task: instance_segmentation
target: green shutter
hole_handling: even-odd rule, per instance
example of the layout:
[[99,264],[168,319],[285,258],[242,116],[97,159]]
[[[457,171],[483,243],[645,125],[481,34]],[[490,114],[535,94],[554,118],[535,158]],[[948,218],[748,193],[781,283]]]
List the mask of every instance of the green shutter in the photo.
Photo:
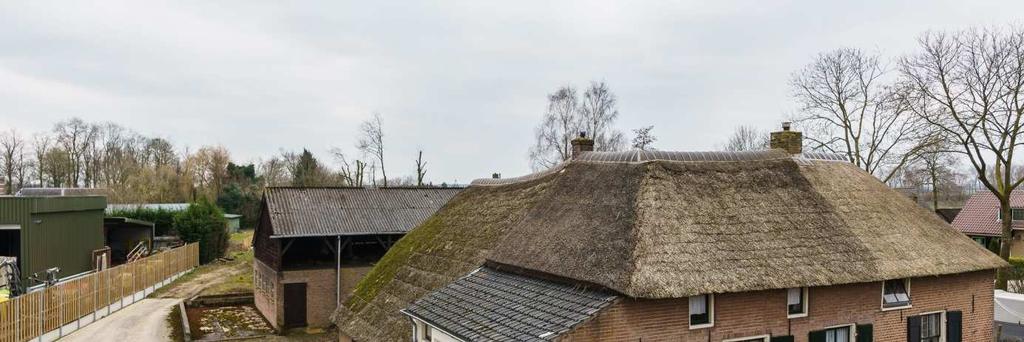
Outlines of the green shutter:
[[823,329],[822,331],[811,331],[809,334],[808,341],[811,342],[826,342],[826,333]]
[[862,325],[856,325],[856,342],[873,342],[873,328],[871,324],[866,324]]
[[907,319],[907,342],[921,342],[921,321],[920,316],[908,316]]
[[770,342],[794,342],[794,336],[788,335],[786,336],[775,336],[770,338]]
[[950,311],[946,313],[946,342],[962,342],[962,313],[959,311]]

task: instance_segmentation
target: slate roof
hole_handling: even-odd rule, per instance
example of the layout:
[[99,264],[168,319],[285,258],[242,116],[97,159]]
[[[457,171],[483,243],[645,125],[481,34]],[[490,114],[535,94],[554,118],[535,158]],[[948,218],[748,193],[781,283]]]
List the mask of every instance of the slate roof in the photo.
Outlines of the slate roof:
[[354,188],[324,187],[310,188],[272,187],[267,189],[265,195],[272,228],[272,236],[277,237],[352,235],[361,234],[384,234],[405,233],[418,225],[446,204],[462,188]]
[[484,267],[419,299],[401,312],[443,329],[452,336],[468,341],[547,341],[552,340],[593,316],[614,301],[618,297],[608,292],[598,291],[510,273]]
[[[999,201],[990,191],[979,191],[969,198],[962,209],[953,221],[951,225],[958,230],[968,235],[977,236],[1001,236],[1001,225],[998,219]],[[1018,191],[1014,191],[1011,195],[1010,204],[1012,208],[1024,208],[1024,192]],[[1024,221],[1014,221],[1013,224],[1014,229],[1024,229]]]

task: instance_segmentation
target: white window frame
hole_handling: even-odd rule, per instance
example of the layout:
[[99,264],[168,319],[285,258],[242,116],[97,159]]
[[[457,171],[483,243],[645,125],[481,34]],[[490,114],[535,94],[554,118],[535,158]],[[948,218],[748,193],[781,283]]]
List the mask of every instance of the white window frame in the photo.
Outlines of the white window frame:
[[825,331],[840,328],[848,328],[849,334],[848,341],[852,342],[857,340],[856,339],[856,324],[841,324],[843,325],[838,325],[825,327],[822,331]]
[[693,325],[689,325],[690,320],[689,305],[689,297],[687,297],[688,301],[687,308],[687,322],[689,326],[689,330],[703,329],[713,327],[715,322],[715,298],[714,294],[703,294],[707,297],[708,305],[708,309],[709,322],[704,324]]
[[[939,342],[945,342],[947,339],[947,330],[946,332],[947,318],[946,311],[932,311],[930,312],[926,312],[918,314],[918,319],[920,320],[922,316],[937,314],[941,315],[940,316],[940,323],[939,321],[940,329],[940,337]],[[921,321],[922,325],[923,328],[923,321]]]
[[[909,299],[909,304],[903,306],[893,307],[885,307],[885,302],[884,298],[885,292],[885,281],[881,281],[881,290],[879,299],[881,311],[885,311],[900,310],[914,307],[913,306],[913,296],[911,292],[911,279],[909,278],[898,279],[904,281],[906,293]],[[891,280],[898,280],[896,279],[888,279]]]
[[754,339],[761,339],[765,342],[770,342],[770,335],[759,335],[757,336],[751,336],[739,338],[728,339],[721,341],[724,342],[731,342],[746,341]]
[[787,299],[785,309],[787,314],[787,318],[789,319],[807,317],[809,312],[809,287],[802,287],[802,298],[803,312],[798,314],[789,314],[788,291],[791,289],[787,289],[786,295]]

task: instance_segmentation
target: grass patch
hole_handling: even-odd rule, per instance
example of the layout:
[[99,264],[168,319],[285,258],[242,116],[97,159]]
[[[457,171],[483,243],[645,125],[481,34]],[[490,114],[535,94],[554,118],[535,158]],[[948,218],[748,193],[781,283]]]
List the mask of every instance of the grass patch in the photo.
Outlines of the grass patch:
[[219,278],[209,284],[202,290],[201,295],[236,293],[244,293],[251,292],[253,283],[251,270],[254,254],[251,245],[253,230],[247,230],[232,234],[226,255],[229,260],[225,261],[216,261],[200,266],[171,283],[154,292],[151,296],[159,297],[181,285],[192,282],[198,277],[209,273],[221,271],[225,269],[231,269],[239,274],[227,277]]
[[168,337],[171,340],[177,342],[184,342],[184,332],[182,326],[183,322],[181,318],[181,314],[180,305],[175,305],[166,319],[167,324],[170,326],[170,333]]

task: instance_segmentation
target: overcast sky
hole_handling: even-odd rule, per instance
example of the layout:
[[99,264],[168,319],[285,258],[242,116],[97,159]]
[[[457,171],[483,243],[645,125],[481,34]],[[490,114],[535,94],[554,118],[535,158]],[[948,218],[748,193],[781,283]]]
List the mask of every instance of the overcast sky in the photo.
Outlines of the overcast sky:
[[378,111],[384,118],[389,174],[413,174],[416,150],[424,149],[429,180],[463,183],[498,172],[510,177],[529,172],[527,153],[533,131],[545,111],[546,95],[565,83],[582,87],[592,80],[605,80],[618,97],[621,116],[616,126],[624,131],[653,124],[657,148],[669,150],[707,150],[716,148],[740,123],[772,129],[795,109],[787,84],[790,75],[819,52],[840,47],[859,47],[893,57],[916,49],[915,37],[926,30],[954,30],[972,26],[1020,24],[1024,1],[850,1],[839,6],[832,1],[653,1],[643,6],[636,1],[586,1],[475,1],[419,3],[387,1],[257,2],[252,1],[94,2],[7,1],[0,4],[0,130],[14,128],[24,133],[51,129],[53,123],[76,115],[88,121],[114,121],[146,135],[170,138],[179,148],[218,144],[228,147],[235,161],[248,162],[280,151],[308,148],[326,162],[329,147],[353,150],[358,124]]

